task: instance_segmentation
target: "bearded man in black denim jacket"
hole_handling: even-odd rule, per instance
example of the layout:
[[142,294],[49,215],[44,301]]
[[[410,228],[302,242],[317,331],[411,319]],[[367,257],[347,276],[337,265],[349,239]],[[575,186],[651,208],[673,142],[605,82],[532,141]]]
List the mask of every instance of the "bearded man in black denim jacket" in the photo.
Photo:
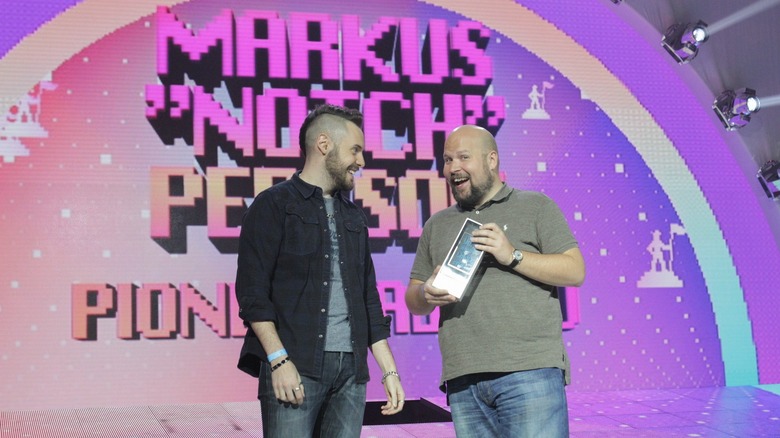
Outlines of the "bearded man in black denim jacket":
[[259,193],[245,214],[240,235],[236,287],[240,316],[249,327],[239,361],[239,368],[258,377],[264,436],[360,436],[369,374],[367,360],[369,347],[382,372],[387,401],[380,411],[389,416],[402,410],[405,396],[388,342],[390,318],[384,315],[376,285],[375,273],[369,247],[367,222],[363,211],[347,198],[354,185],[354,174],[364,165],[363,150],[362,114],[358,111],[332,105],[316,107],[308,116],[300,129],[300,144],[305,156],[305,166],[288,180]]

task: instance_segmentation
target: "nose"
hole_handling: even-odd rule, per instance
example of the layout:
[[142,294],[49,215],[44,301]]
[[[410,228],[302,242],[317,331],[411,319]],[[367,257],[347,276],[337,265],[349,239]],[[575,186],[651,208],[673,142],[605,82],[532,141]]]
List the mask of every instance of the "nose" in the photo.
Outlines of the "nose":
[[357,165],[361,168],[365,166],[365,162],[364,157],[362,152],[360,152],[357,156]]

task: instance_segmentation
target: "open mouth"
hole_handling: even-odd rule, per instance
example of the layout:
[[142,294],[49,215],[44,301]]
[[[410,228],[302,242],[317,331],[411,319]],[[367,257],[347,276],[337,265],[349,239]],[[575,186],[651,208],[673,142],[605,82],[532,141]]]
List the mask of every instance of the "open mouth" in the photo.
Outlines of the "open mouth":
[[347,169],[348,174],[352,175],[353,177],[359,173],[360,169],[356,167],[352,167]]
[[471,179],[465,176],[454,176],[450,178],[450,182],[452,186],[459,186],[469,181]]

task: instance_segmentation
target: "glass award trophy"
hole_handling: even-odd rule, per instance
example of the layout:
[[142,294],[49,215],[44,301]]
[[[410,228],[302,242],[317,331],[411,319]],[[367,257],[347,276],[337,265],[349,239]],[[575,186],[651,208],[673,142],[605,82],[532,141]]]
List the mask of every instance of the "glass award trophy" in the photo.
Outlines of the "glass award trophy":
[[483,255],[483,251],[477,250],[471,240],[473,231],[479,229],[481,224],[471,219],[467,218],[462,226],[432,284],[434,287],[447,290],[450,294],[460,299],[473,276],[480,262]]

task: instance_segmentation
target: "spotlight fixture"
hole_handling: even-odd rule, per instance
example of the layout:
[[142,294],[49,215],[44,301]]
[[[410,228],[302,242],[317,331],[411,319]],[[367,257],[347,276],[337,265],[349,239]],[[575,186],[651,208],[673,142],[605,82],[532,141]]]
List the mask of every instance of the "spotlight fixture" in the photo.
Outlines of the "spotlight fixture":
[[757,173],[757,178],[768,197],[773,199],[780,196],[780,189],[774,182],[780,180],[780,163],[771,159],[761,167]]
[[619,4],[623,1],[621,0],[610,0],[615,4]]
[[707,24],[699,20],[696,24],[688,24],[678,23],[673,25],[668,28],[662,40],[662,45],[666,50],[680,65],[691,61],[698,53],[699,46],[708,39]]
[[728,90],[721,93],[716,99],[712,107],[727,130],[732,131],[747,125],[750,121],[752,115],[760,110],[760,102],[756,95],[755,91],[749,88],[744,88],[736,91]]

